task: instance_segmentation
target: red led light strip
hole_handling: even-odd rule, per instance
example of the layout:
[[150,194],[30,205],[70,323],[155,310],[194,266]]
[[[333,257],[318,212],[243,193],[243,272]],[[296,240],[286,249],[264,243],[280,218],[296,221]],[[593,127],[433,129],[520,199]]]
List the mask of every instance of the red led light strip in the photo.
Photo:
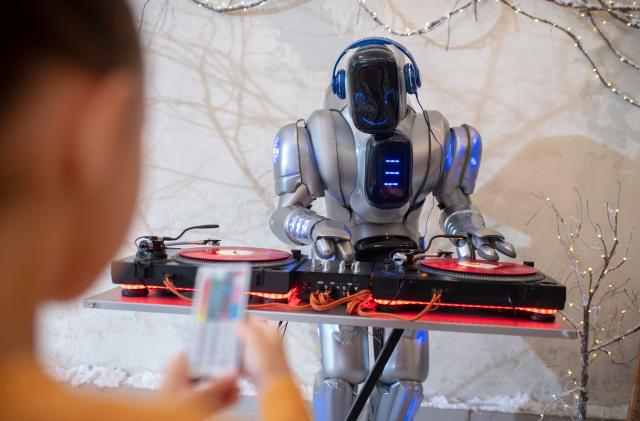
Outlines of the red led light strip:
[[[528,307],[520,307],[498,306],[470,304],[446,303],[439,302],[438,306],[444,307],[463,308],[493,310],[498,310],[521,311],[546,315],[556,315],[557,309],[551,309]],[[298,292],[295,288],[286,293],[247,292],[250,296],[274,300],[289,300]],[[373,299],[376,304],[389,306],[412,305],[421,305],[423,306],[429,303],[422,301],[400,300],[395,300]],[[147,286],[136,284],[119,284],[124,289],[145,289],[168,290],[163,286]],[[178,287],[177,290],[184,291],[194,291],[194,288],[182,288]]]
[[295,290],[296,289],[292,289],[287,293],[277,293],[255,292],[248,292],[248,295],[261,298],[276,300],[288,300],[293,294]]
[[[476,309],[499,310],[522,311],[547,315],[555,315],[558,311],[555,309],[538,308],[528,307],[493,306],[491,305],[463,304],[453,303],[441,303],[437,304],[442,307],[467,308]],[[377,304],[390,306],[407,305],[425,305],[428,303],[421,301],[395,300],[373,299]]]
[[[148,289],[163,290],[167,290],[169,289],[164,286],[160,286],[150,285],[147,286],[138,284],[120,284],[121,288],[124,289],[136,290],[137,289]],[[175,289],[182,291],[195,291],[195,289],[193,288],[188,288],[178,287]]]
[[[288,300],[293,294],[294,290],[293,289],[287,293],[275,293],[253,292],[248,292],[249,295],[261,298],[276,300]],[[148,286],[137,284],[120,284],[121,288],[131,290],[145,289],[160,290],[168,290],[168,288],[164,286],[148,285]],[[195,291],[195,288],[190,288],[176,287],[177,290],[182,291]]]

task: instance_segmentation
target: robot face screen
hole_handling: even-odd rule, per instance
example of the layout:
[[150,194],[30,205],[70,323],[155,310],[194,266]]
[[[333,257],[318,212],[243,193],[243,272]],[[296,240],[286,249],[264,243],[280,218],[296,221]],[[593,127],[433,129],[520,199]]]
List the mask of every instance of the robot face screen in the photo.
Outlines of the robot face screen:
[[374,48],[357,52],[350,60],[348,77],[350,92],[349,98],[351,117],[357,129],[363,132],[372,134],[382,132],[389,132],[397,126],[400,114],[398,72],[396,63],[392,53],[386,49]]

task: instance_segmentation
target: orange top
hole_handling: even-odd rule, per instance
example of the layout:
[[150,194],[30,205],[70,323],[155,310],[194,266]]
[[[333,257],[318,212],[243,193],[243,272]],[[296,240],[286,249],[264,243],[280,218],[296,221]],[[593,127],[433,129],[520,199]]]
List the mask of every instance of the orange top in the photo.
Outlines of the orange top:
[[[212,414],[204,413],[196,408],[181,408],[162,403],[144,404],[135,403],[86,394],[71,389],[48,378],[32,359],[18,358],[0,363],[0,419],[4,421],[14,420],[27,421],[44,420],[87,421],[201,421],[209,418]],[[309,420],[304,404],[298,389],[289,377],[283,377],[270,385],[260,398],[260,419],[266,421],[302,421]]]

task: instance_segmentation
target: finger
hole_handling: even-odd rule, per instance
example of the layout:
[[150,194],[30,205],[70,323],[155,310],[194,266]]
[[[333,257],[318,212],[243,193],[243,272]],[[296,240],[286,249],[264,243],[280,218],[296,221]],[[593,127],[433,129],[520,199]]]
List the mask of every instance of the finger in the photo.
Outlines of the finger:
[[356,256],[355,250],[354,250],[353,246],[350,241],[336,241],[335,245],[336,251],[336,258],[339,260],[343,260],[347,262],[351,262],[355,260]]
[[334,244],[330,239],[324,238],[320,238],[315,241],[315,250],[318,256],[325,259],[329,258],[333,256],[335,252]]
[[247,319],[239,322],[236,326],[236,332],[239,338],[245,343],[250,341],[257,336],[261,336],[264,331],[268,331],[270,329],[267,323],[263,320],[252,318]]
[[495,249],[490,244],[488,239],[480,237],[474,236],[472,240],[473,245],[479,257],[485,260],[492,261],[498,261],[499,257]]
[[466,259],[470,259],[472,256],[472,252],[471,248],[472,246],[468,243],[464,242],[466,243],[462,243],[456,247],[457,255],[459,258]]
[[494,240],[493,239],[492,244],[496,250],[505,255],[511,258],[515,258],[516,256],[516,252],[514,246],[510,243],[506,241],[500,240]]
[[471,239],[471,243],[477,254],[479,258],[486,260],[493,261],[497,261],[498,257],[497,253],[490,244],[489,239],[483,237],[479,237],[474,235]]
[[181,353],[173,359],[166,371],[163,386],[162,388],[172,390],[178,389],[190,384],[191,380],[189,376],[187,359],[185,354]]
[[489,261],[498,261],[499,257],[495,249],[494,249],[489,245],[486,244],[481,246],[476,249],[478,256],[483,259]]
[[238,396],[238,392],[237,383],[238,375],[237,373],[233,373],[211,380],[198,388],[195,392],[196,400],[206,405],[209,411],[218,411],[235,401],[234,398]]

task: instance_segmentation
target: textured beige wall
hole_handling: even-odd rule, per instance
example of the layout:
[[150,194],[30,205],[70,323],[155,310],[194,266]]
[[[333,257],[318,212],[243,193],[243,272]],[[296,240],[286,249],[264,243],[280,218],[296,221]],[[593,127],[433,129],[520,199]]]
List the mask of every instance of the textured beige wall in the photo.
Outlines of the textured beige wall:
[[[273,1],[277,7],[243,15],[218,15],[195,6],[188,0],[151,0],[146,7],[142,36],[147,56],[147,85],[146,176],[137,219],[130,238],[145,232],[175,232],[186,225],[213,222],[223,225],[218,234],[225,244],[284,247],[268,231],[267,220],[276,203],[272,191],[271,147],[274,134],[282,125],[305,117],[320,106],[336,56],[346,44],[359,37],[385,34],[358,10],[355,0]],[[623,225],[626,231],[638,223],[639,190],[640,112],[603,89],[570,41],[560,33],[516,15],[496,2],[481,2],[477,22],[471,11],[459,15],[452,21],[448,51],[446,25],[424,37],[401,39],[415,55],[425,80],[420,95],[426,107],[442,111],[452,124],[470,123],[482,133],[485,147],[479,184],[474,199],[492,224],[511,236],[523,259],[533,260],[546,272],[562,278],[569,268],[559,259],[552,216],[548,211],[526,225],[539,203],[532,193],[550,196],[570,215],[575,206],[574,186],[595,205],[615,198],[616,179],[623,183]],[[508,409],[536,410],[536,401],[546,401],[563,386],[562,370],[574,360],[578,342],[533,340],[527,338],[435,333],[431,337],[431,374],[424,387],[432,405],[441,404],[438,395],[470,405],[475,396],[487,406]],[[116,368],[114,384],[124,381],[149,385],[170,356],[183,347],[186,320],[182,317],[86,310],[72,304],[47,308],[42,317],[42,353],[46,361],[68,377],[82,364]],[[623,66],[594,40],[587,24],[542,1],[527,0],[519,6],[574,27],[607,70],[631,92],[640,96],[640,74]],[[593,402],[612,414],[623,412],[610,409],[626,404],[631,376],[628,366],[613,367],[602,359],[594,364]],[[450,2],[368,0],[368,4],[397,26],[413,26],[446,12]],[[308,387],[320,363],[313,326],[298,325],[289,327],[287,342],[293,364],[302,384]],[[619,35],[619,46],[630,56],[640,57],[638,33],[634,37]],[[634,276],[640,267],[639,239],[630,251],[631,261],[622,276]],[[107,273],[96,282],[94,292],[109,286]],[[78,379],[80,383],[95,380],[95,372]],[[138,17],[144,0],[132,1]],[[512,407],[506,408],[499,396],[509,396]],[[630,343],[624,358],[629,359],[636,345]],[[431,232],[437,231],[435,214],[430,221]],[[120,254],[132,253],[129,242]]]

